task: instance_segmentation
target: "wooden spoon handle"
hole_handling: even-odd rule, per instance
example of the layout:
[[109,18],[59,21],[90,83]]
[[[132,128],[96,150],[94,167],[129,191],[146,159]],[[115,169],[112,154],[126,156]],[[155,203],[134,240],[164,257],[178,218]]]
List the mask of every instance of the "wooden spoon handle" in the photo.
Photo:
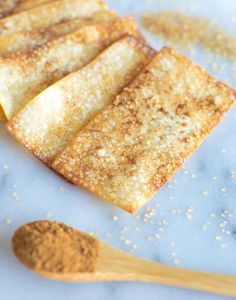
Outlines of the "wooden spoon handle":
[[149,282],[154,282],[162,284],[185,288],[219,294],[227,296],[236,296],[236,276],[204,272],[200,272],[191,270],[175,268],[160,264],[147,261],[142,261],[142,265],[136,265],[135,270],[135,274],[127,274],[131,280],[132,275],[134,280]]
[[134,272],[126,270],[126,273],[118,272],[119,273],[107,272],[86,273],[66,274],[55,274],[39,271],[38,274],[51,279],[72,282],[87,282],[110,281],[133,281],[150,282],[190,289],[227,296],[236,297],[236,276],[226,275],[211,273],[200,272],[174,268],[152,263],[155,265],[155,270],[150,269],[146,269],[145,272]]
[[149,282],[154,282],[162,284],[185,288],[208,292],[229,296],[236,296],[236,276],[204,272],[177,268],[145,260],[120,251],[119,249],[109,248],[110,251],[105,251],[102,256],[104,258],[99,261],[98,270],[103,274],[102,278],[96,278],[96,280],[131,280]]
[[236,276],[227,275],[221,274],[209,273],[180,269],[173,268],[162,266],[157,266],[156,272],[152,274],[145,274],[135,273],[135,279],[137,280],[153,282],[185,288],[214,293],[229,296],[236,296]]

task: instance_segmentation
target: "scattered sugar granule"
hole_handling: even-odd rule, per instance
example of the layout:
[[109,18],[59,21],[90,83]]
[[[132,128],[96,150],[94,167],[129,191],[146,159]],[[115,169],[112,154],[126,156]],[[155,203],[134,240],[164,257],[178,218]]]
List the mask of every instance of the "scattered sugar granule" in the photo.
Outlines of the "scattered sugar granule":
[[131,240],[125,240],[125,245],[131,245],[132,241],[131,243]]
[[3,169],[8,170],[9,168],[9,166],[7,165],[3,165]]
[[97,231],[93,231],[88,234],[92,235],[90,236],[97,237]]
[[172,215],[176,215],[177,214],[177,210],[176,209],[172,209],[171,211]]
[[5,220],[5,222],[8,226],[9,225],[13,223],[12,219],[8,218]]
[[194,180],[196,178],[196,174],[192,174],[191,176]]
[[204,197],[207,197],[209,193],[207,192],[209,191],[203,191],[202,193]]
[[193,218],[193,212],[194,208],[193,207],[189,207],[186,211],[186,213],[185,214],[188,220],[192,220]]
[[98,156],[102,157],[106,156],[106,150],[104,149],[99,149],[97,152]]
[[115,215],[113,217],[113,221],[118,221],[119,219],[119,217]]
[[227,217],[225,213],[221,213],[221,217],[224,218],[226,218]]
[[13,192],[12,195],[14,197],[15,201],[20,201],[21,199],[17,193],[15,192]]
[[64,191],[65,193],[65,190],[62,186],[61,188],[60,186],[59,191],[63,193]]
[[219,241],[222,240],[222,236],[218,235],[216,235],[215,239]]
[[148,241],[153,241],[154,238],[152,236],[148,236],[147,240],[148,238]]
[[227,188],[224,187],[220,188],[220,191],[224,193],[225,191],[226,193],[226,189]]
[[177,265],[181,264],[180,263],[180,260],[177,258],[174,259],[174,264]]
[[230,178],[234,180],[236,180],[236,173],[233,171],[232,170]]
[[53,217],[53,213],[49,211],[47,214],[47,218],[49,218]]

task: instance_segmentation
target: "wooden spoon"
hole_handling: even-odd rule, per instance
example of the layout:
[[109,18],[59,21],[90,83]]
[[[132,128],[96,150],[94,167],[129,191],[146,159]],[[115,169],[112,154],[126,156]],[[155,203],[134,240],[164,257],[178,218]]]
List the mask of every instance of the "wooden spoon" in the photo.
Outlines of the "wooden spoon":
[[132,281],[153,282],[185,288],[231,296],[236,296],[236,276],[201,272],[177,268],[156,263],[139,258],[119,250],[105,243],[77,230],[57,222],[41,221],[37,221],[25,225],[19,228],[15,233],[13,237],[13,249],[17,257],[24,265],[37,273],[50,279],[75,282],[102,281]]

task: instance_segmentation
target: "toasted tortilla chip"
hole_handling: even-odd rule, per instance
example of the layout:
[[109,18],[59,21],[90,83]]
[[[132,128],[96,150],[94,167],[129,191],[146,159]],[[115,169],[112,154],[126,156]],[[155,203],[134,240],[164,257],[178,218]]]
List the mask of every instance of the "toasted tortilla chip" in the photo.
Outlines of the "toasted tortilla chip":
[[78,17],[88,17],[92,15],[99,10],[105,9],[106,7],[103,0],[59,0],[52,3],[45,4],[13,15],[0,20],[0,35],[7,35],[18,32],[26,31],[30,31],[43,28],[59,22],[65,19],[72,19]]
[[2,18],[10,14],[11,14],[11,13],[18,4],[19,2],[19,0],[1,0],[0,5],[0,18]]
[[130,212],[134,212],[153,196],[184,162],[222,118],[225,112],[229,110],[236,99],[236,92],[219,82],[183,56],[168,48],[164,48],[150,63],[131,85],[122,92],[113,103],[108,106],[86,126],[80,132],[73,142],[57,157],[52,166],[57,171],[74,183],[79,185],[99,196]]
[[28,102],[44,89],[69,73],[78,69],[87,63],[113,42],[120,38],[126,34],[131,34],[139,36],[136,23],[130,16],[126,18],[115,20],[109,23],[100,24],[86,27],[67,35],[53,40],[29,52],[17,52],[0,62],[0,103],[8,119],[12,117]]
[[117,18],[117,16],[114,12],[106,10],[97,12],[89,18],[78,18],[70,20],[61,21],[61,22],[42,29],[32,31],[20,32],[5,36],[0,36],[0,55],[2,56],[22,50],[27,49],[28,51],[36,46],[39,46],[53,39],[67,34],[71,32],[86,26],[91,25],[98,23],[110,21],[113,19]]
[[57,1],[58,0],[19,0],[21,1],[17,0],[19,1],[14,1],[17,2],[13,11],[13,13],[17,13],[23,11],[45,4],[50,3]]
[[9,122],[8,127],[13,135],[25,145],[28,149],[45,162],[49,164],[55,156],[61,152],[65,147],[75,136],[79,129],[83,126],[107,105],[113,101],[115,97],[142,69],[150,60],[154,52],[151,48],[132,36],[127,36],[116,42],[106,49],[94,60],[80,70],[70,74],[54,84],[37,96],[31,101]]
[[3,111],[1,107],[0,108],[0,121],[5,120],[5,116]]
[[27,10],[37,6],[39,6],[43,4],[47,4],[48,3],[58,1],[56,0],[1,0],[0,5],[0,18],[6,17],[6,16],[17,13],[21,11]]

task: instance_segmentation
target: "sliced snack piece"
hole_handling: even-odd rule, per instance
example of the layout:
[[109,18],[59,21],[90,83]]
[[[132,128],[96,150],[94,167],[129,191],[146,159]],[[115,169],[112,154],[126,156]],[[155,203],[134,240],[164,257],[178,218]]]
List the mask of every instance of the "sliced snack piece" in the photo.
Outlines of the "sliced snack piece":
[[18,5],[19,1],[20,0],[1,0],[0,3],[0,18],[2,18],[12,13],[12,12],[17,5]]
[[0,3],[0,18],[6,17],[6,16],[35,7],[44,4],[57,1],[58,0],[1,0]]
[[59,0],[52,3],[45,4],[19,13],[0,20],[0,35],[7,35],[18,32],[27,31],[44,28],[51,25],[59,22],[66,19],[72,19],[78,17],[88,17],[92,15],[99,10],[106,9],[106,5],[104,4],[103,0]]
[[3,111],[0,105],[0,121],[5,120],[5,116]]
[[59,0],[19,0],[15,1],[17,2],[13,11],[13,13],[17,13],[23,11],[28,10],[34,7],[40,6],[41,5],[58,1]]
[[102,10],[97,12],[89,18],[78,18],[70,20],[64,20],[59,23],[50,26],[42,29],[31,31],[19,32],[9,35],[0,36],[0,55],[3,56],[21,50],[27,49],[28,51],[34,47],[39,46],[53,39],[67,34],[83,27],[103,22],[107,22],[113,19],[117,18],[117,16],[114,12],[106,10]]
[[72,182],[80,186],[130,212],[134,212],[153,196],[184,162],[222,118],[225,112],[229,110],[236,99],[236,92],[219,82],[190,61],[173,50],[165,47],[160,53],[156,54],[153,60],[135,80],[116,99],[113,103],[108,106],[86,126],[80,132],[73,142],[56,159],[52,165],[54,169]]
[[142,69],[150,60],[154,53],[153,50],[141,41],[131,36],[127,36],[116,42],[106,49],[94,60],[80,70],[70,74],[54,84],[37,96],[24,107],[8,124],[8,128],[14,136],[24,144],[28,149],[45,162],[49,164],[55,156],[61,152],[65,147],[75,136],[79,129],[83,126],[107,105],[113,101],[115,97]]
[[69,73],[78,69],[87,63],[113,42],[120,38],[126,34],[131,34],[139,36],[136,23],[131,16],[123,19],[117,19],[109,23],[100,24],[86,27],[65,36],[53,40],[40,47],[36,48],[29,52],[17,52],[0,62],[0,103],[8,119],[18,112],[25,104],[31,100],[40,92]]

